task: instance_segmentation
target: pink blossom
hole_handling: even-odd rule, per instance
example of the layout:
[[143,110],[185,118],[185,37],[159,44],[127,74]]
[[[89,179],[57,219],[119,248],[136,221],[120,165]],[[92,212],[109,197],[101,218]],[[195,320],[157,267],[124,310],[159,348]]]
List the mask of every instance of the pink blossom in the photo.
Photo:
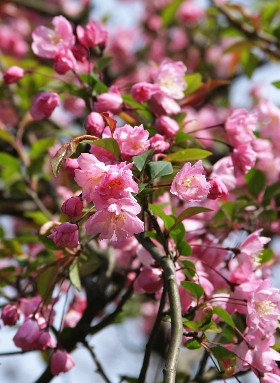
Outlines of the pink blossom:
[[249,297],[247,305],[248,312],[247,319],[247,324],[250,330],[253,331],[260,330],[264,335],[268,335],[273,333],[278,325],[278,320],[280,316],[280,290],[271,287],[271,280],[267,279],[262,281]]
[[74,56],[77,61],[82,63],[86,62],[89,54],[88,50],[83,46],[79,44],[77,44],[71,49]]
[[269,373],[265,373],[263,377],[261,378],[260,382],[263,383],[280,383],[280,376],[279,372],[278,374],[271,373],[267,372]]
[[204,173],[204,170],[201,159],[192,166],[188,161],[179,172],[178,172],[173,181],[170,189],[171,193],[176,195],[182,199],[188,202],[193,202],[200,201],[207,196],[210,188],[210,184],[206,180]]
[[57,247],[58,246],[73,248],[77,247],[79,244],[78,226],[76,224],[72,224],[68,222],[65,222],[60,225],[55,227],[52,234],[47,237],[52,238]]
[[154,149],[155,151],[155,153],[162,153],[167,150],[170,146],[170,144],[169,143],[165,141],[164,136],[163,136],[159,134],[155,134],[154,136],[149,139],[150,145],[150,147]]
[[153,84],[145,82],[141,82],[133,85],[131,89],[131,94],[132,96],[137,102],[142,103],[147,101],[150,100],[151,96],[155,93],[160,89],[158,85]]
[[179,113],[181,110],[180,105],[172,98],[167,96],[161,91],[154,94],[153,94],[149,102],[150,108],[153,113],[157,116],[175,114]]
[[108,35],[108,33],[101,24],[95,21],[90,21],[85,28],[79,25],[77,27],[77,36],[79,41],[81,45],[86,47],[89,48],[93,48],[96,46],[101,46],[101,47],[105,46],[107,41]]
[[69,49],[62,49],[57,52],[55,56],[54,69],[57,73],[63,75],[67,73],[68,71],[73,70],[76,68],[77,64],[76,60],[71,50]]
[[280,109],[269,100],[264,99],[259,102],[257,109],[260,125],[261,136],[265,138],[271,138],[273,148],[276,150],[277,154],[280,154],[280,133],[279,129],[280,119]]
[[57,344],[56,343],[56,342],[52,336],[48,331],[44,330],[43,332],[42,330],[36,342],[36,349],[43,351],[47,349],[48,348],[55,348]]
[[144,152],[149,148],[150,144],[148,139],[149,135],[148,131],[144,129],[143,125],[133,127],[127,124],[122,127],[116,129],[112,137],[115,138],[119,145],[121,152],[122,156],[125,160],[129,160],[134,156],[136,156]]
[[24,351],[28,351],[36,348],[36,342],[38,341],[40,334],[40,328],[36,320],[30,319],[26,319],[22,325],[19,328],[17,332],[13,338],[13,340],[16,346],[20,348]]
[[75,366],[75,362],[72,358],[69,353],[68,353],[64,350],[56,350],[52,355],[50,361],[50,366],[51,372],[54,376],[58,375],[62,372],[64,373],[69,371],[70,370]]
[[225,130],[226,130],[229,142],[232,146],[237,147],[240,145],[252,143],[255,137],[252,130],[255,130],[257,123],[257,117],[256,113],[254,114],[249,114],[247,110],[243,109],[237,109],[227,118],[225,125]]
[[89,133],[90,134],[96,136],[100,136],[102,133],[105,127],[105,123],[103,118],[100,114],[95,112],[91,112],[87,117],[85,123],[85,128]]
[[183,2],[179,8],[177,15],[178,15],[178,19],[183,23],[192,24],[199,22],[204,16],[205,12],[203,8],[196,2],[191,0],[188,0]]
[[234,173],[236,177],[246,174],[255,164],[257,158],[257,154],[253,149],[251,145],[252,144],[243,144],[238,146],[237,146],[233,151],[231,155],[232,161],[234,168]]
[[140,273],[134,285],[134,288],[136,292],[143,293],[143,292],[150,293],[155,293],[160,290],[163,286],[162,270],[161,272],[161,270],[157,268],[147,267],[146,266],[142,268]]
[[182,99],[184,96],[184,91],[187,87],[186,81],[185,81],[184,77],[187,69],[185,65],[181,61],[173,62],[166,60],[164,60],[160,65],[157,71],[154,76],[154,83],[159,85],[162,91],[168,96],[172,98],[178,99]]
[[38,295],[35,296],[31,298],[21,298],[20,301],[20,311],[25,317],[26,318],[34,314],[34,313],[42,303],[42,298]]
[[109,239],[113,241],[122,241],[136,234],[144,231],[144,224],[137,216],[140,212],[141,208],[135,200],[131,198],[126,198],[118,200],[109,200],[107,209],[99,210],[90,217],[85,226],[87,234],[95,236],[100,233],[100,239]]
[[106,149],[95,145],[91,145],[90,152],[92,154],[100,161],[106,163],[104,164],[108,165],[116,163],[116,155],[112,152]]
[[71,115],[77,118],[82,117],[84,114],[86,106],[85,102],[82,98],[68,95],[65,99],[64,98],[63,105],[64,109],[68,112],[72,114]]
[[218,198],[225,197],[228,195],[228,191],[226,186],[220,179],[216,178],[211,178],[207,181],[210,183],[210,188],[209,193],[207,197],[209,199],[213,199],[213,200]]
[[236,184],[236,178],[234,174],[234,170],[231,157],[227,156],[226,156],[216,162],[213,166],[212,172],[211,174],[211,178],[215,178],[216,177],[220,179],[226,186],[228,190],[235,188]]
[[32,106],[30,111],[31,115],[35,121],[39,121],[45,118],[46,118],[50,117],[54,110],[60,103],[59,95],[57,93],[51,92],[44,92],[37,94],[33,100]]
[[20,67],[16,66],[10,66],[5,72],[3,76],[4,84],[10,84],[15,83],[21,79],[24,75],[25,74],[25,70]]
[[83,208],[83,204],[80,198],[75,196],[68,199],[63,203],[61,207],[61,211],[66,215],[72,219],[80,216],[82,212]]
[[76,158],[67,158],[65,162],[65,167],[68,173],[69,173],[73,178],[75,174],[75,170],[79,168],[79,166],[78,162]]
[[0,48],[3,54],[6,54],[14,56],[20,58],[24,57],[27,53],[29,48],[28,49],[28,44],[24,41],[22,35],[18,33],[16,29],[11,26],[2,24],[1,26],[0,24]]
[[33,31],[32,36],[33,40],[32,47],[33,52],[40,57],[54,59],[57,53],[63,49],[70,49],[74,46],[75,42],[75,37],[73,33],[72,26],[66,18],[62,16],[57,16],[52,19],[52,23],[54,26],[54,30],[43,26],[39,26]]
[[92,154],[83,153],[78,157],[78,162],[80,169],[75,170],[75,179],[79,186],[81,186],[83,190],[83,198],[88,202],[92,202],[94,195],[96,186],[99,186],[104,173],[106,173],[109,169],[109,165],[105,165],[104,163],[100,161]]
[[176,134],[179,130],[180,129],[179,124],[175,120],[170,117],[166,116],[159,116],[161,117],[157,118],[155,123],[158,130],[158,132],[163,134],[167,137],[172,139],[173,138],[174,138]]
[[98,96],[97,100],[94,104],[94,108],[96,112],[100,113],[105,112],[110,112],[114,114],[118,114],[121,110],[122,109],[123,101],[119,91],[117,87],[116,86],[112,86],[107,93],[103,93]]
[[2,308],[1,316],[2,322],[3,320],[4,325],[12,326],[15,325],[19,318],[20,317],[18,308],[16,305],[8,304]]

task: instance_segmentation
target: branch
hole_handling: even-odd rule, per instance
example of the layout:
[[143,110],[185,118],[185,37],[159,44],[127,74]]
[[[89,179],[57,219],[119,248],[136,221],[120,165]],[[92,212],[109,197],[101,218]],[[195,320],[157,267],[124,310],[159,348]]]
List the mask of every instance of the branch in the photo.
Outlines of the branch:
[[151,356],[152,348],[154,342],[159,330],[160,323],[162,319],[162,315],[166,299],[166,290],[164,287],[162,294],[160,304],[155,322],[154,323],[152,331],[145,349],[145,353],[138,381],[138,383],[145,383],[146,375],[148,369],[150,357]]
[[160,249],[156,247],[152,241],[142,233],[135,236],[139,242],[152,256],[163,269],[163,276],[169,299],[170,306],[171,328],[171,338],[164,370],[164,383],[175,383],[177,361],[182,340],[182,334],[183,330],[181,314],[181,306],[178,288],[176,280],[176,273],[173,261],[169,256],[164,255]]
[[111,383],[111,382],[107,376],[104,370],[95,353],[93,350],[93,348],[89,345],[87,341],[82,342],[87,349],[91,355],[97,367],[97,371],[102,377],[106,383]]

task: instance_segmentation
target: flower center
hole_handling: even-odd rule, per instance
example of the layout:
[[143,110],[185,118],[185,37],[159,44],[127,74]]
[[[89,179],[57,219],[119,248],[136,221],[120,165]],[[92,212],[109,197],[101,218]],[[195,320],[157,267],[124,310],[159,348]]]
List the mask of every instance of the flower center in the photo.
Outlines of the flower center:
[[277,314],[276,309],[277,305],[269,300],[264,300],[266,301],[258,302],[256,304],[256,310],[260,316],[274,315]]
[[49,37],[51,44],[56,45],[63,41],[63,40],[58,34],[54,33],[51,34],[51,32],[48,37]]
[[186,186],[188,188],[193,189],[197,189],[198,187],[196,182],[197,180],[195,176],[189,176],[187,179],[183,180],[182,185],[182,186]]

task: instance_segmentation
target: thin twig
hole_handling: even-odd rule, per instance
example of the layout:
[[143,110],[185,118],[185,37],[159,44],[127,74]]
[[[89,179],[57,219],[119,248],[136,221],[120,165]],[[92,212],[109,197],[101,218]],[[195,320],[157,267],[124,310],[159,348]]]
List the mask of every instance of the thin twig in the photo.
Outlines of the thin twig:
[[106,383],[111,383],[111,382],[105,372],[98,358],[93,349],[86,340],[83,343],[84,345],[91,355],[95,363],[97,368],[96,372],[99,373]]

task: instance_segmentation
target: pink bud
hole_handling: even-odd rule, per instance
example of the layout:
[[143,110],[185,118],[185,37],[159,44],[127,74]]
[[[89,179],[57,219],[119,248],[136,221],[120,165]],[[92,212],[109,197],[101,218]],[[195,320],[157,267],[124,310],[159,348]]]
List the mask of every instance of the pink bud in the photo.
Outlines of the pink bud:
[[83,26],[78,25],[76,30],[78,39],[81,45],[82,45],[88,48],[92,48],[96,46],[101,46],[101,47],[106,45],[108,34],[107,32],[101,24],[95,21],[91,21],[87,24],[86,28],[81,27]]
[[76,60],[83,63],[84,62],[87,60],[88,56],[88,52],[86,48],[79,44],[77,44],[72,48],[72,52]]
[[60,225],[54,228],[53,233],[47,237],[53,239],[54,243],[58,246],[73,248],[77,247],[79,243],[78,232],[78,227],[76,224],[72,224],[68,222],[65,222]]
[[61,207],[61,211],[66,215],[72,219],[80,216],[82,212],[83,208],[83,204],[79,197],[71,197],[64,202]]
[[102,94],[97,97],[97,100],[94,105],[95,110],[100,113],[105,112],[111,112],[114,114],[118,114],[121,110],[123,101],[121,96],[117,88],[118,87],[112,86],[109,90],[109,92],[105,93]]
[[44,92],[37,94],[33,100],[33,101],[30,113],[34,120],[39,121],[45,118],[46,118],[50,117],[53,111],[60,103],[59,95],[57,93],[51,92]]
[[85,127],[89,134],[96,136],[100,136],[102,133],[105,127],[105,123],[103,118],[100,114],[95,112],[91,112],[88,116],[85,123]]
[[19,316],[18,307],[15,305],[8,304],[4,306],[2,310],[1,317],[2,320],[5,325],[11,326],[15,325],[18,320],[20,315]]
[[137,102],[142,103],[149,100],[154,93],[160,89],[158,85],[152,84],[145,82],[139,82],[141,83],[137,83],[132,86],[131,93],[132,96]]
[[65,165],[66,169],[70,176],[74,177],[75,173],[75,170],[79,168],[79,166],[78,162],[76,158],[67,158],[65,162]]
[[51,373],[55,376],[63,372],[63,373],[67,372],[75,366],[75,363],[71,356],[66,351],[62,350],[56,350],[52,355],[50,361],[50,365]]
[[69,71],[75,69],[77,64],[76,60],[71,50],[67,49],[64,49],[57,52],[55,58],[54,66],[54,70],[59,74],[63,75]]
[[11,67],[7,69],[3,76],[4,83],[6,84],[10,84],[15,83],[23,77],[25,72],[24,69],[21,68],[17,66],[11,66]]
[[207,198],[210,199],[214,200],[218,198],[224,197],[228,195],[228,190],[226,186],[220,179],[216,178],[210,178],[208,181],[210,185],[209,194],[208,192]]
[[152,148],[154,148],[156,154],[157,153],[161,153],[168,149],[170,146],[170,144],[169,143],[165,141],[163,136],[159,134],[155,134],[152,138],[149,139],[151,149]]
[[56,346],[56,342],[48,331],[42,331],[36,343],[36,348],[42,351],[46,350],[48,348],[55,348]]
[[159,132],[160,133],[164,134],[166,137],[170,138],[174,138],[176,134],[180,128],[178,124],[175,120],[170,117],[166,116],[160,116],[156,121],[156,126]]
[[141,292],[154,293],[161,289],[163,285],[162,272],[162,271],[156,268],[147,267],[143,267],[139,276],[138,277],[134,286],[136,290],[136,291]]
[[31,319],[27,319],[19,328],[13,339],[16,346],[20,348],[24,351],[28,351],[36,348],[36,343],[40,335],[40,328],[38,324],[35,320]]

